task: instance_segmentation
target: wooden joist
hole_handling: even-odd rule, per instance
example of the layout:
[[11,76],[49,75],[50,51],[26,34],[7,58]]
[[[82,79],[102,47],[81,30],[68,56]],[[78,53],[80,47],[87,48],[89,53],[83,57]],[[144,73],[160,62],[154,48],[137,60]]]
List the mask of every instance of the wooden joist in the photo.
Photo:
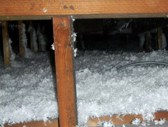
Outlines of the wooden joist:
[[158,49],[161,50],[162,48],[162,28],[160,26],[157,30],[158,42]]
[[69,16],[73,15],[77,18],[88,18],[117,17],[124,17],[124,15],[128,17],[167,17],[168,15],[168,1],[166,0],[23,0],[9,0],[8,2],[5,0],[0,0],[0,20],[8,20],[27,19],[38,19],[37,15],[40,19],[46,18],[50,18],[53,16]]
[[10,62],[10,50],[9,45],[8,30],[8,26],[7,21],[3,21],[2,24],[2,29],[3,43],[3,49],[4,63],[5,67],[9,67],[11,63]]
[[60,127],[74,127],[77,125],[76,100],[76,96],[75,81],[74,76],[75,78],[73,67],[73,54],[71,42],[71,31],[70,18],[55,18],[54,16],[53,21],[53,31],[54,35],[55,53],[56,72],[57,86],[58,107],[59,117],[59,121]]
[[[142,115],[138,114],[140,115],[119,115],[121,116],[113,115],[112,117],[108,116],[96,118],[90,118],[86,124],[89,127],[94,127],[98,126],[98,122],[109,121],[111,120],[111,124],[112,123],[115,125],[126,125],[131,124],[132,121],[136,118],[140,119],[142,123]],[[23,123],[15,124],[11,125],[5,124],[5,126],[3,127],[58,127],[58,120],[56,119],[54,120],[50,120],[50,122],[46,122],[45,125],[43,121],[39,121]],[[153,120],[157,120],[165,118],[167,121],[168,119],[168,112],[164,111],[159,111],[161,112],[157,112],[153,115],[155,115],[155,119]]]
[[37,121],[27,122],[15,124],[10,125],[9,123],[9,125],[7,124],[6,123],[4,127],[59,127],[58,124],[58,120],[56,119],[54,120],[48,121],[45,123],[42,121]]
[[18,27],[19,41],[19,55],[22,57],[26,56],[25,55],[25,50],[23,44],[22,33],[23,35],[22,30],[22,21],[20,21],[22,20],[18,21]]
[[[141,114],[137,115],[132,115],[134,114],[130,115],[129,114],[127,115],[118,115],[120,116],[116,115],[111,116],[113,117],[108,116],[104,117],[94,118],[92,119],[91,117],[88,121],[88,126],[97,126],[97,123],[100,121],[110,121],[111,119],[111,123],[113,123],[115,125],[126,125],[131,124],[132,121],[136,118],[140,119],[141,123],[143,120],[142,116]],[[157,112],[154,114],[155,118],[154,120],[157,120],[165,118],[167,121],[168,119],[168,112],[164,111],[159,111],[161,112]]]

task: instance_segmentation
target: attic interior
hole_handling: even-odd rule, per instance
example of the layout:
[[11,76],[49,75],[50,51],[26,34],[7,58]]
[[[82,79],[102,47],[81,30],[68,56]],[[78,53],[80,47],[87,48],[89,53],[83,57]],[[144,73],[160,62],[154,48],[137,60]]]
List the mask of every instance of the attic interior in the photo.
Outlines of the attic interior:
[[[139,47],[139,43],[140,35],[147,34],[145,33],[150,33],[151,39],[151,49],[149,50],[158,50],[159,48],[156,43],[158,37],[157,36],[157,32],[158,28],[162,28],[162,33],[164,33],[167,41],[168,35],[168,29],[167,25],[168,19],[166,18],[135,18],[131,19],[127,18],[119,18],[115,19],[77,19],[74,23],[74,31],[77,35],[77,40],[75,45],[78,50],[127,50],[131,50],[131,46],[137,52],[142,50],[142,49],[137,50]],[[50,20],[37,20],[33,21],[32,22],[36,32],[41,31],[45,36],[46,46],[46,50],[50,50],[51,49],[51,45],[53,42],[52,21]],[[16,21],[9,21],[8,24],[8,29],[9,37],[13,41],[12,46],[16,53],[16,55],[19,51],[18,46],[19,35],[18,37],[18,22]],[[27,45],[29,49],[30,47],[30,31],[28,30],[30,27],[30,21],[23,21],[23,22],[26,26],[26,32],[28,43]],[[1,52],[2,50],[2,38],[1,39]],[[1,29],[2,27],[2,22],[0,25]],[[143,47],[145,51],[145,43]],[[2,30],[0,34],[2,36]]]
[[141,18],[139,19],[110,19],[82,20],[77,20],[74,25],[75,29],[75,30],[79,36],[77,36],[77,46],[79,49],[94,50],[96,49],[101,50],[126,50],[130,51],[131,49],[138,52],[138,51],[142,51],[142,49],[138,49],[139,45],[138,43],[141,35],[142,35],[146,36],[145,33],[150,33],[151,39],[151,48],[150,50],[145,48],[145,43],[143,46],[143,50],[149,50],[147,52],[151,51],[152,50],[158,50],[159,47],[155,44],[157,40],[157,29],[161,27],[163,34],[164,32],[167,40],[167,18]]
[[[77,55],[75,58],[75,64],[74,68],[76,72],[77,92],[79,100],[78,106],[80,107],[78,113],[82,116],[78,120],[81,125],[85,124],[86,120],[85,118],[98,116],[102,116],[121,113],[143,114],[146,110],[148,113],[147,120],[151,119],[150,114],[156,112],[159,108],[162,111],[168,110],[167,103],[162,103],[167,101],[168,96],[165,88],[167,85],[166,77],[168,73],[164,66],[156,66],[152,64],[149,68],[136,66],[132,68],[127,68],[119,74],[115,69],[116,65],[120,67],[134,62],[146,60],[154,61],[155,60],[167,62],[167,49],[168,31],[168,18],[153,18],[125,19],[77,19],[74,23],[74,31],[77,35],[75,46],[77,49]],[[37,120],[45,120],[49,118],[53,119],[58,117],[58,113],[56,111],[55,83],[54,52],[51,47],[53,42],[52,21],[48,20],[43,20],[39,21],[32,21],[33,27],[35,31],[34,38],[36,42],[32,51],[28,52],[28,56],[24,58],[19,56],[19,46],[18,21],[8,21],[8,35],[12,42],[11,44],[12,50],[15,55],[15,59],[11,63],[11,67],[5,68],[3,61],[3,43],[1,38],[0,47],[1,54],[0,59],[0,77],[1,91],[0,97],[6,96],[6,100],[2,100],[0,104],[4,110],[3,114],[1,119],[5,121],[5,123],[18,123],[32,120],[31,115]],[[30,21],[22,21],[25,25],[25,33],[27,41],[27,49],[31,49],[30,32],[32,28],[30,25]],[[10,110],[14,115],[4,114],[12,105],[18,110],[18,112]],[[35,112],[26,112],[30,117],[21,118],[25,109],[30,109]],[[12,117],[17,115],[21,111],[21,115],[18,115],[19,120],[17,119],[11,120]],[[153,94],[157,95],[153,97],[156,98],[157,102],[151,102]],[[103,106],[103,104],[112,105],[111,110],[109,107]],[[91,112],[88,108],[92,109],[95,105],[95,112]],[[89,91],[87,94],[82,94],[82,90]],[[160,81],[152,82],[153,77]],[[36,105],[45,105],[38,109]],[[134,88],[130,92],[126,93],[130,88]],[[151,108],[151,103],[155,104],[153,108]],[[14,94],[10,97],[9,91]],[[143,83],[147,86],[140,87]],[[11,89],[13,84],[16,89]],[[148,100],[143,98],[148,95]],[[108,123],[108,122],[100,123],[100,125]],[[123,98],[119,100],[114,99],[123,97]],[[113,90],[111,88],[115,86],[117,87]],[[14,102],[10,100],[16,100],[19,102]],[[2,31],[0,31],[0,36],[2,36]],[[146,89],[146,91],[141,93],[141,91]],[[136,91],[139,96],[135,96]],[[103,87],[103,81],[106,87]],[[46,89],[42,89],[40,86],[44,87]],[[126,89],[119,88],[118,86],[125,88]],[[107,108],[109,110],[101,111],[103,110]],[[118,93],[120,90],[123,94]],[[143,74],[145,76],[138,77]],[[28,98],[25,102],[24,98]],[[81,108],[79,104],[83,104]],[[0,124],[4,124],[2,120]],[[107,100],[102,99],[107,97]],[[39,112],[43,112],[39,115],[38,117]],[[164,71],[162,74],[160,70]],[[27,94],[20,94],[25,92]],[[161,96],[163,97],[159,102]],[[138,98],[139,102],[135,100]],[[115,98],[113,97],[116,92]],[[159,74],[161,76],[157,78]],[[116,82],[113,85],[112,82]],[[161,94],[155,94],[160,92]],[[46,107],[50,107],[47,110]],[[34,94],[39,93],[40,95]],[[30,103],[37,102],[34,104]],[[30,108],[32,105],[33,109]],[[87,114],[89,112],[92,114]]]

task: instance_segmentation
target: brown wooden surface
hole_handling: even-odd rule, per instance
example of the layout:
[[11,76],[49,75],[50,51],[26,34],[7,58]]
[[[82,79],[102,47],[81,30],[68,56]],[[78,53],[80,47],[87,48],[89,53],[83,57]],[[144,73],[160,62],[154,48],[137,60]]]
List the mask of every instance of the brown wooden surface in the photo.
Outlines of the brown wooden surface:
[[[123,115],[125,116],[120,115],[118,119],[117,115],[113,115],[112,117],[108,116],[104,117],[94,118],[95,119],[90,118],[88,121],[88,125],[91,126],[97,126],[97,122],[98,124],[99,120],[102,121],[109,121],[111,118],[113,123],[115,125],[127,125],[131,123],[135,118],[139,118],[142,122],[142,115]],[[168,112],[164,111],[159,111],[161,112],[157,112],[153,115],[155,115],[155,119],[153,120],[157,120],[165,118],[167,121],[168,119]]]
[[[168,17],[168,14],[166,13],[149,13],[141,14],[143,13],[127,14],[128,13],[121,14],[117,14],[113,13],[115,14],[88,14],[78,15],[80,14],[76,15],[73,15],[73,18],[78,19],[100,19],[104,18],[102,19],[107,18],[153,18]],[[0,19],[1,21],[6,20],[4,21],[8,20],[7,21],[13,20],[11,21],[16,20],[51,20],[54,15],[43,15],[41,16],[0,16]],[[67,17],[71,15],[69,15],[56,15],[56,17]]]
[[158,38],[158,48],[161,49],[162,49],[162,28],[160,26],[157,30]]
[[[32,122],[22,123],[10,125],[5,124],[5,126],[4,127],[58,127],[58,120],[56,119],[54,120],[49,121],[51,122],[46,122],[46,126],[45,125],[43,121],[38,121]],[[142,115],[126,115],[124,116],[120,115],[118,119],[117,115],[114,115],[112,118],[112,121],[114,125],[124,125],[122,124],[126,125],[130,124],[135,118],[139,118],[142,122]],[[111,118],[110,116],[104,116],[106,117],[92,118],[94,119],[90,118],[87,123],[87,124],[89,127],[93,126],[91,127],[97,126],[97,122],[98,124],[99,120],[102,121],[109,121]],[[157,120],[161,119],[166,118],[167,121],[168,119],[168,112],[164,111],[159,111],[161,112],[156,112],[155,115],[155,120]]]
[[3,43],[3,49],[4,63],[5,67],[9,67],[10,65],[10,54],[9,45],[8,38],[9,40],[8,35],[8,28],[7,21],[3,21],[5,22],[2,22],[2,29]]
[[45,124],[43,121],[38,121],[28,122],[15,124],[11,125],[5,124],[5,126],[3,127],[58,127],[58,120],[52,120],[49,122],[48,120]]
[[23,45],[22,36],[22,21],[18,21],[18,27],[19,41],[19,55],[22,57],[26,56],[25,55],[25,50]]
[[82,17],[82,15],[86,16],[90,15],[94,16],[113,14],[132,14],[130,15],[138,14],[142,14],[140,15],[147,14],[161,14],[165,16],[167,16],[168,10],[168,0],[7,0],[0,0],[0,20],[7,20],[13,18],[9,16],[12,16],[17,17],[19,20],[19,16],[51,16],[55,15],[57,16],[74,15],[78,15]]
[[57,93],[58,101],[59,119],[60,127],[75,127],[77,123],[76,106],[76,97],[75,92],[76,94],[75,86],[73,64],[73,59],[71,43],[71,31],[70,18],[53,18],[53,31],[54,35],[55,51],[56,74],[57,84]]

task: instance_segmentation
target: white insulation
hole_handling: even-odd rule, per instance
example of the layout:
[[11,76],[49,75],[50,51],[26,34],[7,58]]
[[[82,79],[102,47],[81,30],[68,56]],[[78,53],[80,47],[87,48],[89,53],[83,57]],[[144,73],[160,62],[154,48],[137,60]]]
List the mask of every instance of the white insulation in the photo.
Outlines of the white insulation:
[[[138,53],[116,52],[110,52],[108,53],[100,51],[88,51],[86,52],[78,52],[78,55],[75,59],[76,82],[77,96],[78,117],[79,125],[85,125],[89,117],[95,117],[106,116],[116,114],[142,114],[144,119],[148,121],[149,120],[154,119],[153,113],[162,110],[168,110],[168,66],[159,66],[153,65],[133,67],[129,67],[119,72],[117,71],[116,67],[134,62],[143,61],[161,61],[168,62],[168,51],[162,51],[147,53]],[[46,121],[50,118],[58,118],[57,105],[57,100],[55,90],[55,72],[54,66],[51,66],[49,53],[34,53],[32,58],[16,58],[13,66],[5,69],[2,64],[2,60],[0,60],[0,99],[0,124],[9,123],[16,123],[35,120],[42,120]],[[159,124],[159,120],[155,122]],[[111,123],[104,123],[107,124]]]

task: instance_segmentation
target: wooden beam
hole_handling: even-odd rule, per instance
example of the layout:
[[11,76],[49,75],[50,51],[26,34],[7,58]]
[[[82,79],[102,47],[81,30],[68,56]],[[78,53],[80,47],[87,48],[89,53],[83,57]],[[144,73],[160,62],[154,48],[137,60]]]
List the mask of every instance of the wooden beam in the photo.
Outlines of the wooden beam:
[[[108,116],[96,118],[92,118],[94,119],[90,118],[88,121],[88,126],[99,126],[96,124],[100,121],[107,121],[111,120],[111,124],[112,123],[115,125],[126,125],[131,124],[132,121],[136,118],[140,119],[142,123],[143,117],[142,119],[142,115],[138,114],[140,115],[129,114],[127,115],[122,115],[124,116],[120,115],[119,116],[117,115],[113,115],[112,117]],[[154,120],[157,120],[165,118],[167,121],[168,119],[168,112],[164,111],[159,111],[161,112],[157,112],[154,114],[155,118]]]
[[[73,16],[73,18],[78,19],[97,19],[112,18],[167,18],[168,16],[168,14],[166,13],[144,13],[146,14],[142,13],[138,13],[132,14],[134,13],[129,14],[126,13],[122,14],[87,14],[79,15],[81,14],[76,15],[70,15]],[[7,21],[22,20],[51,20],[53,16],[62,17],[66,17],[71,16],[69,15],[40,15],[42,16],[36,15],[38,16],[0,16],[0,20],[3,21]]]
[[[88,127],[96,127],[99,125],[97,125],[99,121],[107,121],[111,120],[111,123],[112,121],[114,125],[129,125],[135,118],[139,118],[142,122],[142,115],[126,114],[128,115],[113,115],[112,117],[108,116],[101,117],[97,118],[89,118],[88,122],[86,123]],[[58,120],[56,119],[52,120],[49,121],[51,122],[46,122],[45,125],[43,121],[36,121],[21,123],[11,125],[5,124],[4,127],[58,127]],[[159,111],[154,114],[155,118],[154,120],[157,120],[165,118],[167,121],[168,119],[168,112],[166,111]]]
[[19,40],[19,55],[22,57],[26,56],[25,55],[25,50],[23,45],[22,32],[22,21],[20,21],[22,20],[18,21],[18,26]]
[[10,62],[10,52],[8,38],[9,40],[8,35],[8,28],[7,21],[3,21],[2,24],[2,28],[3,42],[3,49],[4,63],[5,67],[9,67],[11,63]]
[[58,103],[59,119],[60,127],[75,127],[77,124],[76,103],[76,94],[75,83],[74,76],[75,78],[73,67],[73,59],[71,43],[71,31],[70,18],[64,18],[53,18],[53,31],[54,35],[55,51],[56,74],[57,84],[57,91]]
[[10,125],[6,124],[5,123],[4,127],[59,127],[58,124],[58,120],[57,119],[55,120],[46,121],[48,122],[44,123],[44,121],[37,121],[27,122]]
[[[7,3],[6,0],[0,0],[0,20],[11,19],[21,16],[29,16],[27,17],[34,16],[32,17],[41,16],[56,16],[75,15],[88,17],[86,16],[90,15],[95,16],[95,15],[99,16],[100,15],[108,15],[112,14],[117,15],[123,15],[125,14],[130,15],[128,14],[134,15],[139,14],[143,15],[156,14],[161,14],[165,16],[166,17],[168,13],[168,1],[166,0],[114,0],[23,0],[9,0]],[[13,18],[10,16],[14,16]]]
[[158,49],[161,50],[162,48],[162,28],[160,26],[157,30],[158,38]]

